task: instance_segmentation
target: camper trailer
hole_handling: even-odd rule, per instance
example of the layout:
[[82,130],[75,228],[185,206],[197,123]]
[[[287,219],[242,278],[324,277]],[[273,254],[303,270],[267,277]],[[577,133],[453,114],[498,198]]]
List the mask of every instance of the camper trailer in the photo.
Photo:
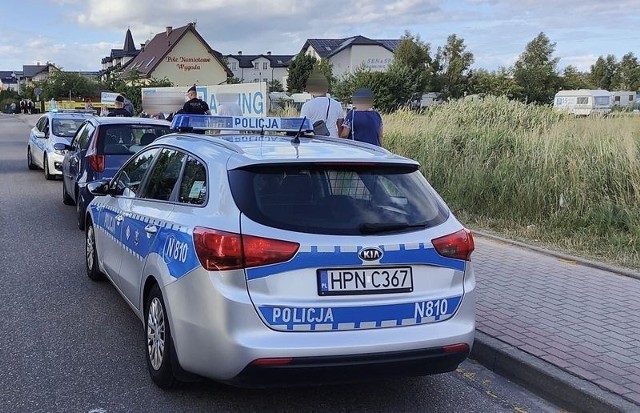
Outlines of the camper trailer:
[[596,114],[605,114],[611,111],[612,105],[612,95],[609,91],[603,90],[593,90],[581,89],[579,90],[564,90],[560,91],[555,95],[554,104],[554,109],[567,112],[575,115],[586,116]]
[[628,108],[636,103],[636,92],[628,91],[616,91],[612,93],[612,106],[618,106],[624,108]]

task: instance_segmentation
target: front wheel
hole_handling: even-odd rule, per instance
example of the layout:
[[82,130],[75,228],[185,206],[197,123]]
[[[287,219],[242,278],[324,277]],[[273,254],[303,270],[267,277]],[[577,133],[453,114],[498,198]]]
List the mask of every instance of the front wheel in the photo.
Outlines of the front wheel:
[[27,165],[29,170],[33,170],[37,169],[37,167],[33,162],[33,161],[30,148],[28,145],[27,152]]
[[63,201],[64,205],[74,205],[74,199],[70,196],[66,190],[65,184],[63,179],[62,188],[62,193]]
[[85,213],[86,211],[82,203],[82,199],[79,194],[76,200],[77,225],[80,230],[85,230]]
[[101,281],[105,279],[104,275],[99,269],[97,257],[97,252],[95,240],[95,233],[93,224],[89,223],[86,233],[86,269],[87,275],[91,280],[96,281]]
[[151,289],[145,303],[145,327],[146,341],[145,350],[147,365],[151,378],[158,387],[163,388],[170,388],[174,387],[179,383],[174,374],[172,368],[172,351],[171,347],[172,343],[170,329],[167,317],[166,309],[160,289],[156,283]]
[[46,157],[46,153],[43,159],[43,166],[45,178],[48,180],[52,180],[55,179],[55,175],[50,174],[49,164],[47,156]]

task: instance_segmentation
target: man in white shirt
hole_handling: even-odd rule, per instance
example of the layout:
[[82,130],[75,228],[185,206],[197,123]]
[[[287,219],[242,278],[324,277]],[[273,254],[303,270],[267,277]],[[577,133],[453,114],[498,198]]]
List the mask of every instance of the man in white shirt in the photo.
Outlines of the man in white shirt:
[[300,116],[305,117],[313,124],[318,121],[325,121],[330,137],[339,138],[339,130],[342,126],[344,115],[341,103],[327,96],[328,88],[328,82],[325,76],[318,72],[312,72],[307,81],[306,86],[307,91],[314,97],[302,105]]

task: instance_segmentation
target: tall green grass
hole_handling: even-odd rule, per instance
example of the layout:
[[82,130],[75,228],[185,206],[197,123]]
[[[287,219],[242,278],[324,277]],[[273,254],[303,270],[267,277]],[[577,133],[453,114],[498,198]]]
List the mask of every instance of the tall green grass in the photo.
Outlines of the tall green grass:
[[524,104],[503,98],[488,97],[483,100],[457,101],[430,108],[426,113],[399,112],[385,116],[385,146],[392,151],[418,160],[425,176],[444,198],[457,215],[483,227],[523,238],[537,239],[574,252],[583,252],[589,256],[608,259],[622,265],[640,268],[640,120],[640,116],[622,115],[603,118],[576,118],[555,112],[551,108]]

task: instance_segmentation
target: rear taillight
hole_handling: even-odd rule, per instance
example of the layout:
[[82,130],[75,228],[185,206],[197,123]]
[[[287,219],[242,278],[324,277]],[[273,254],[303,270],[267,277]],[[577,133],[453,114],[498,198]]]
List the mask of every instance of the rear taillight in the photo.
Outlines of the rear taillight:
[[291,242],[233,233],[200,227],[196,227],[193,234],[195,249],[201,264],[206,270],[215,271],[237,269],[264,265],[287,261],[293,257],[299,248],[299,244]]
[[441,255],[447,257],[470,261],[470,257],[475,247],[473,237],[470,231],[466,229],[464,229],[452,234],[431,240],[437,252]]
[[98,155],[92,154],[94,155],[88,155],[86,156],[90,166],[93,171],[101,173],[104,172],[105,166],[105,162],[104,155]]

